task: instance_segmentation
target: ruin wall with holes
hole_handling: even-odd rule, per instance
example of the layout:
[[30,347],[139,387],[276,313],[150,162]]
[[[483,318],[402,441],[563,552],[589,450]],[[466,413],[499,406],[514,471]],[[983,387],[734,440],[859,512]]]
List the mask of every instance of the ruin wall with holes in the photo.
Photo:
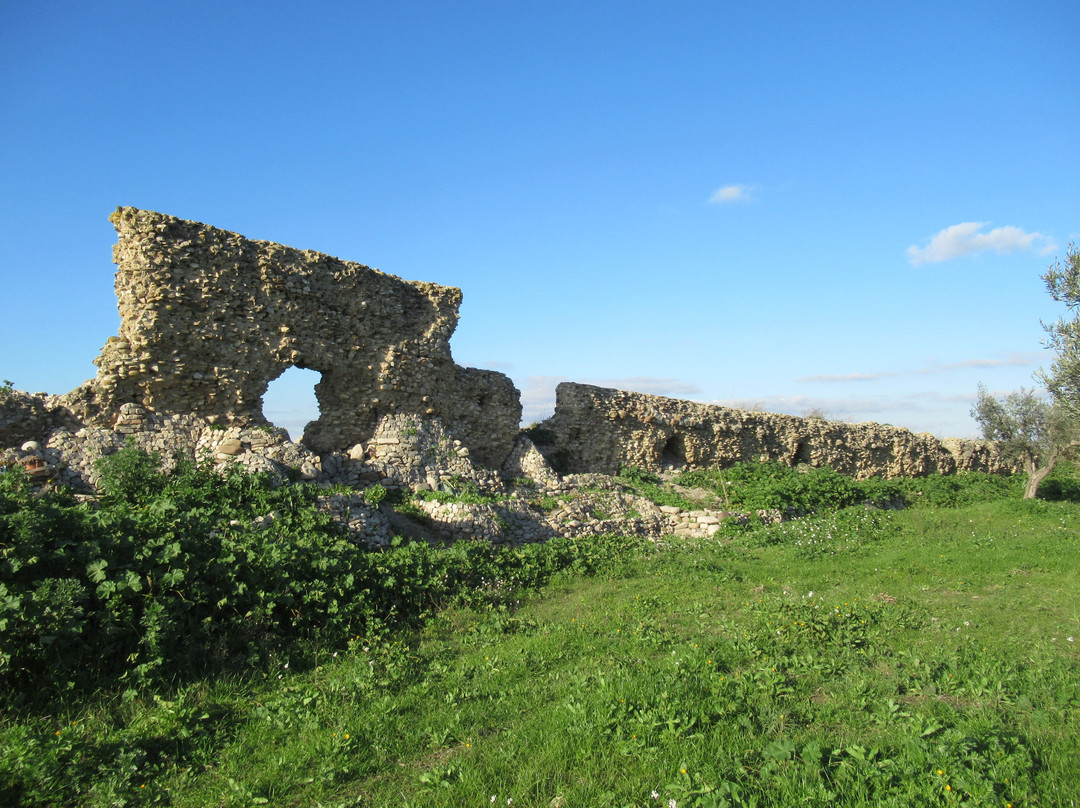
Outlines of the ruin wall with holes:
[[635,466],[655,472],[671,468],[729,466],[738,461],[767,460],[792,465],[829,466],[855,478],[912,476],[963,471],[1006,472],[1015,470],[989,442],[952,439],[940,440],[931,435],[874,423],[849,424],[729,408],[568,382],[558,385],[555,414],[535,431],[549,442],[543,450],[554,466],[565,472],[595,472],[617,474],[622,466]]
[[121,322],[119,335],[109,339],[96,361],[97,377],[66,397],[66,404],[82,422],[95,426],[113,426],[122,405],[133,404],[149,412],[193,415],[216,424],[243,427],[266,425],[261,402],[269,383],[293,366],[322,373],[315,390],[321,415],[304,430],[303,445],[317,453],[344,451],[371,438],[382,416],[402,413],[440,421],[484,463],[497,468],[509,454],[518,431],[521,409],[518,392],[509,378],[497,372],[457,366],[448,343],[457,323],[461,290],[427,282],[407,281],[372,268],[319,253],[246,238],[235,233],[158,213],[123,207],[110,217],[117,230],[115,285]]
[[[758,460],[831,467],[855,477],[890,477],[966,471],[1014,471],[990,443],[945,439],[880,424],[850,424],[747,411],[572,383],[559,385],[555,415],[534,432],[540,447],[518,433],[522,405],[510,379],[499,373],[460,367],[453,362],[448,342],[457,322],[461,291],[436,284],[404,280],[361,265],[134,208],[120,208],[111,216],[119,237],[114,253],[121,328],[97,357],[98,376],[69,394],[53,396],[0,389],[0,451],[0,465],[21,462],[37,476],[90,490],[95,484],[94,460],[129,442],[170,459],[175,454],[359,487],[376,482],[415,489],[442,489],[465,477],[492,491],[506,480],[525,478],[556,491],[563,484],[547,463],[564,473],[617,473],[624,464],[654,471]],[[265,421],[261,399],[271,381],[293,365],[322,373],[316,392],[321,413],[297,443]]]

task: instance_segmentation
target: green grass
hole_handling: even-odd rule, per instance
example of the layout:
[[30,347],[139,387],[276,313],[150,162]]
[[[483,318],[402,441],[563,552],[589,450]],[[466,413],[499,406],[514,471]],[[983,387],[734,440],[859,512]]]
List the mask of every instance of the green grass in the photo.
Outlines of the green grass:
[[961,507],[879,512],[853,509],[738,533],[724,541],[674,542],[657,550],[597,540],[588,577],[564,572],[541,590],[483,607],[444,609],[422,627],[318,652],[304,671],[279,664],[256,675],[224,677],[142,692],[126,701],[107,692],[50,711],[0,717],[0,803],[46,805],[303,806],[646,806],[811,805],[822,806],[1075,805],[1080,775],[1080,508],[1069,502],[1000,500]]

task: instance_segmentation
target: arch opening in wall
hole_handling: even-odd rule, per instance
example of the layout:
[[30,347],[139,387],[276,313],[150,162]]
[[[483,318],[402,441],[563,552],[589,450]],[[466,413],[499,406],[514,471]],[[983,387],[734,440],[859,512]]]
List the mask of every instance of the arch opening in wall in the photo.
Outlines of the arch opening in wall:
[[808,441],[799,441],[796,448],[791,465],[811,464],[811,449]]
[[679,435],[673,435],[666,443],[661,453],[660,460],[660,465],[665,469],[676,469],[685,467],[688,464],[686,456],[686,449],[683,437]]
[[319,419],[321,413],[314,386],[321,381],[322,374],[317,371],[292,365],[270,383],[262,399],[262,414],[272,425],[286,429],[292,441],[299,441],[308,425]]

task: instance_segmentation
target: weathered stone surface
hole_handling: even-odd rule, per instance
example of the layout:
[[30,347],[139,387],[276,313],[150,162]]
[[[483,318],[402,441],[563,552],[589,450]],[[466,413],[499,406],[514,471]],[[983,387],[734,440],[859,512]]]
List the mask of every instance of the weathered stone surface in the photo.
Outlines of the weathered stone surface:
[[615,475],[624,464],[654,471],[674,468],[724,466],[747,460],[771,460],[793,465],[829,466],[855,478],[912,476],[961,471],[1005,472],[1011,470],[992,443],[951,439],[942,442],[931,435],[873,423],[848,424],[776,414],[753,412],[567,382],[558,386],[555,415],[541,425],[555,436],[555,447],[548,455],[554,466],[566,472],[597,472]]
[[115,426],[119,405],[132,402],[155,412],[191,414],[224,424],[265,425],[261,401],[269,383],[291,366],[318,370],[323,376],[315,390],[322,415],[306,428],[302,442],[316,452],[343,451],[370,438],[382,416],[397,412],[439,418],[482,464],[497,468],[508,457],[518,430],[521,406],[511,379],[499,373],[455,365],[448,342],[456,326],[461,290],[431,283],[406,281],[363,265],[263,241],[154,212],[120,207],[111,217],[120,238],[114,250],[121,334],[109,339],[97,361],[98,377],[69,396],[69,407],[95,425]]
[[63,405],[61,397],[41,394],[32,395],[24,391],[7,389],[0,389],[0,448],[19,446],[26,442],[37,441],[51,429],[63,426],[71,426],[75,421],[71,414]]

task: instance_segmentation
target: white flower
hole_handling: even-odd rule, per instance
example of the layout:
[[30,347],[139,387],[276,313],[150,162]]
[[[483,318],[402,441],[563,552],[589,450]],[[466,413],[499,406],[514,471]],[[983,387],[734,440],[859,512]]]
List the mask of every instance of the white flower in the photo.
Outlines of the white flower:
[[674,798],[670,799],[669,798],[668,807],[669,808],[677,808],[677,804],[676,800]]
[[491,795],[489,802],[493,805],[496,800],[496,795]]
[[660,795],[659,794],[656,790],[652,790],[650,797],[654,800],[658,799]]
[[1069,636],[1067,639],[1068,642],[1074,642],[1074,638],[1073,636]]

